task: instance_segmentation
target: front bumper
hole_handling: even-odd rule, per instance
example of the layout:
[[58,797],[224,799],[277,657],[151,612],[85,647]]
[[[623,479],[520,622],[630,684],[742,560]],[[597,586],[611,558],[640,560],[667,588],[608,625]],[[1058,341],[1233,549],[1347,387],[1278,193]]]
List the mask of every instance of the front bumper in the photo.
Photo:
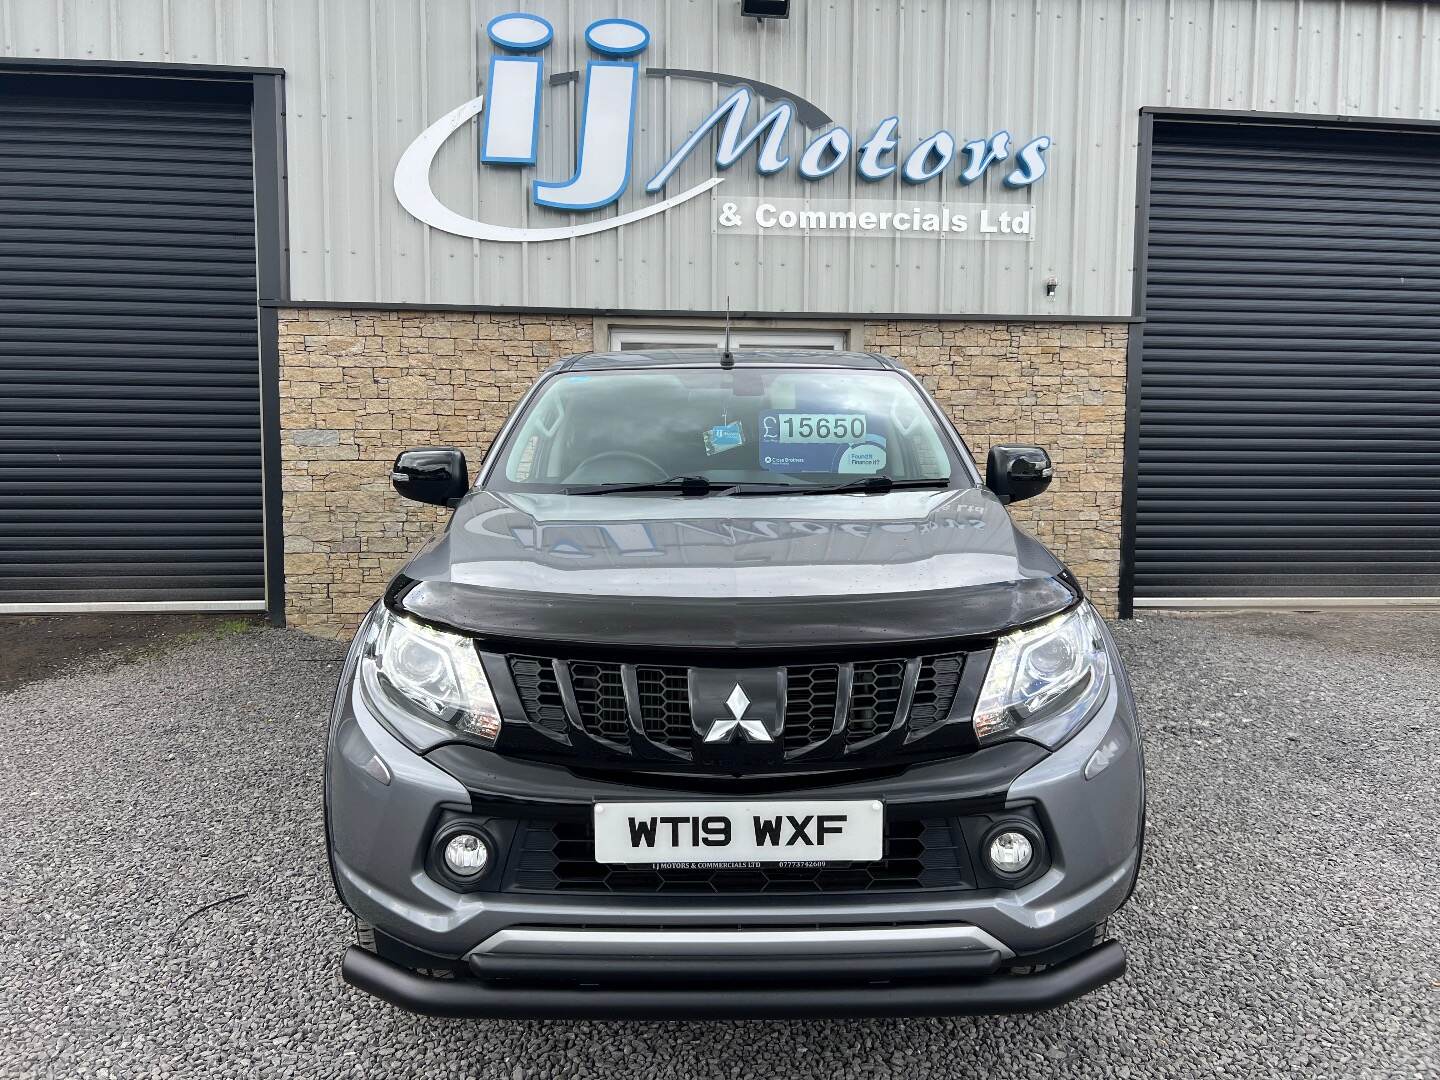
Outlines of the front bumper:
[[1000,974],[947,981],[890,982],[849,985],[765,986],[634,986],[512,985],[474,980],[438,979],[415,973],[354,946],[345,955],[341,972],[348,983],[408,1011],[443,1017],[515,1019],[651,1019],[662,1020],[791,1019],[933,1016],[1034,1012],[1063,1005],[1123,975],[1127,964],[1123,948],[1113,940],[1035,975]]
[[[420,756],[397,740],[352,687],[349,670],[342,680],[327,762],[327,824],[335,883],[344,903],[393,947],[374,953],[352,948],[344,963],[346,980],[404,1008],[442,1015],[505,1017],[649,1017],[929,1015],[1034,1010],[1061,1004],[1123,974],[1125,952],[1115,942],[1096,946],[1094,932],[1127,898],[1137,872],[1143,824],[1143,773],[1129,690],[1118,680],[1094,718],[1057,752],[1015,756],[1011,773],[997,776],[984,754],[911,768],[899,777],[784,793],[784,797],[883,798],[889,807],[949,814],[1024,807],[1043,823],[1050,862],[1042,875],[1018,887],[816,895],[658,896],[453,891],[426,868],[428,842],[448,814],[572,812],[587,801],[674,798],[675,791],[604,781],[580,781],[566,770],[447,747]],[[698,932],[723,928],[753,931],[920,929],[968,927],[993,944],[988,956],[951,948],[862,956],[855,939],[838,934],[815,949],[745,956],[731,944],[699,959],[678,954],[673,939],[654,938],[619,949],[500,955],[481,946],[511,931]],[[1108,747],[1109,766],[1086,780],[1085,766],[1101,745]],[[448,970],[460,977],[434,979],[412,969]],[[715,976],[697,986],[694,971]],[[1038,974],[1015,972],[1040,964]]]

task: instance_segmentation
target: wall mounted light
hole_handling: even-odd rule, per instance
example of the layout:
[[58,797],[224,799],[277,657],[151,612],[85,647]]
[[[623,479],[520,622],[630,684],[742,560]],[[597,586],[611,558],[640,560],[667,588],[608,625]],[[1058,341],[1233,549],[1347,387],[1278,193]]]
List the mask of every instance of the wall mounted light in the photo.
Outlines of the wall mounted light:
[[1055,298],[1058,288],[1058,280],[1053,276],[1046,279],[1044,283],[1045,294],[1046,298]]
[[741,0],[741,16],[746,17],[752,17],[763,21],[767,18],[776,19],[788,19],[790,11],[790,0]]

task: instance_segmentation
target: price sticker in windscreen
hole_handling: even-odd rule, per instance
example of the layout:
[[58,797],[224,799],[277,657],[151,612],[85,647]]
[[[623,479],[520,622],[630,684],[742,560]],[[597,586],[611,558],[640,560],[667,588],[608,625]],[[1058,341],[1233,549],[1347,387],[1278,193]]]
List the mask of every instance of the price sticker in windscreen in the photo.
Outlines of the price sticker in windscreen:
[[832,473],[873,472],[884,466],[884,439],[870,434],[867,415],[859,413],[772,411],[761,414],[760,462],[763,468],[775,472],[799,473],[810,472]]

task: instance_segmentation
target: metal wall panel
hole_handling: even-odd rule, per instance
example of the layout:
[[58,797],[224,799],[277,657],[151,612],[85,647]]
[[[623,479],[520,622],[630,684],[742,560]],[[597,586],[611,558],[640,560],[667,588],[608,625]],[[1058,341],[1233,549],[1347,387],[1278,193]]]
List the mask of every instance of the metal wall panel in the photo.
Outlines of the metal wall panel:
[[1440,595],[1440,246],[1440,138],[1424,134],[1304,128],[1156,118],[1152,151],[1144,325],[1140,359],[1134,583],[1135,603],[1200,597],[1420,597]]
[[0,605],[184,603],[254,607],[265,598],[252,126],[248,84],[196,88],[56,75],[0,75]]
[[[8,56],[276,66],[286,69],[292,295],[297,302],[376,302],[651,310],[717,310],[728,296],[736,310],[787,312],[1112,316],[1130,313],[1137,113],[1143,105],[1430,119],[1440,115],[1440,53],[1434,5],[1397,0],[797,0],[789,21],[742,20],[731,0],[0,0],[0,44]],[[391,191],[391,173],[403,149],[433,120],[478,92],[492,50],[483,28],[491,16],[514,8],[540,12],[557,25],[556,39],[544,54],[549,73],[577,69],[590,55],[579,35],[592,18],[620,15],[641,20],[654,32],[642,64],[724,71],[768,81],[807,98],[856,132],[898,112],[907,143],[941,127],[972,138],[1006,126],[1019,137],[1051,134],[1050,174],[1024,194],[1008,193],[993,177],[966,191],[951,177],[926,187],[923,198],[1035,202],[1038,238],[1033,243],[712,237],[707,197],[615,232],[544,244],[500,245],[436,232],[407,215]],[[474,124],[443,147],[433,172],[436,191],[461,213],[517,224],[552,223],[563,215],[534,207],[511,169],[477,166]],[[719,98],[715,86],[645,78],[636,172],[659,162]],[[546,89],[539,174],[566,176],[574,155],[577,84]],[[762,180],[748,160],[731,169],[721,190],[732,195],[800,193],[792,174]],[[810,187],[812,194],[885,198],[902,194],[893,184],[859,185],[848,169]],[[714,162],[697,152],[676,182],[703,180]],[[621,209],[650,201],[634,183]],[[1060,284],[1054,299],[1045,298],[1043,282],[1053,275]]]

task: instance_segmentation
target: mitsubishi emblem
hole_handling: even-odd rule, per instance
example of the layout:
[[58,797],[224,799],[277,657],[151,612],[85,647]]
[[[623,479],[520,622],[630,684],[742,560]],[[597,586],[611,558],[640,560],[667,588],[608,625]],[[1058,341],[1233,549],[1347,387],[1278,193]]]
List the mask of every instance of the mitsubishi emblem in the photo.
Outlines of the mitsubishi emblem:
[[737,729],[751,742],[772,742],[772,737],[763,721],[756,719],[745,719],[744,715],[751,703],[738,681],[724,703],[731,714],[731,719],[720,718],[714,721],[705,737],[705,743],[729,742]]

